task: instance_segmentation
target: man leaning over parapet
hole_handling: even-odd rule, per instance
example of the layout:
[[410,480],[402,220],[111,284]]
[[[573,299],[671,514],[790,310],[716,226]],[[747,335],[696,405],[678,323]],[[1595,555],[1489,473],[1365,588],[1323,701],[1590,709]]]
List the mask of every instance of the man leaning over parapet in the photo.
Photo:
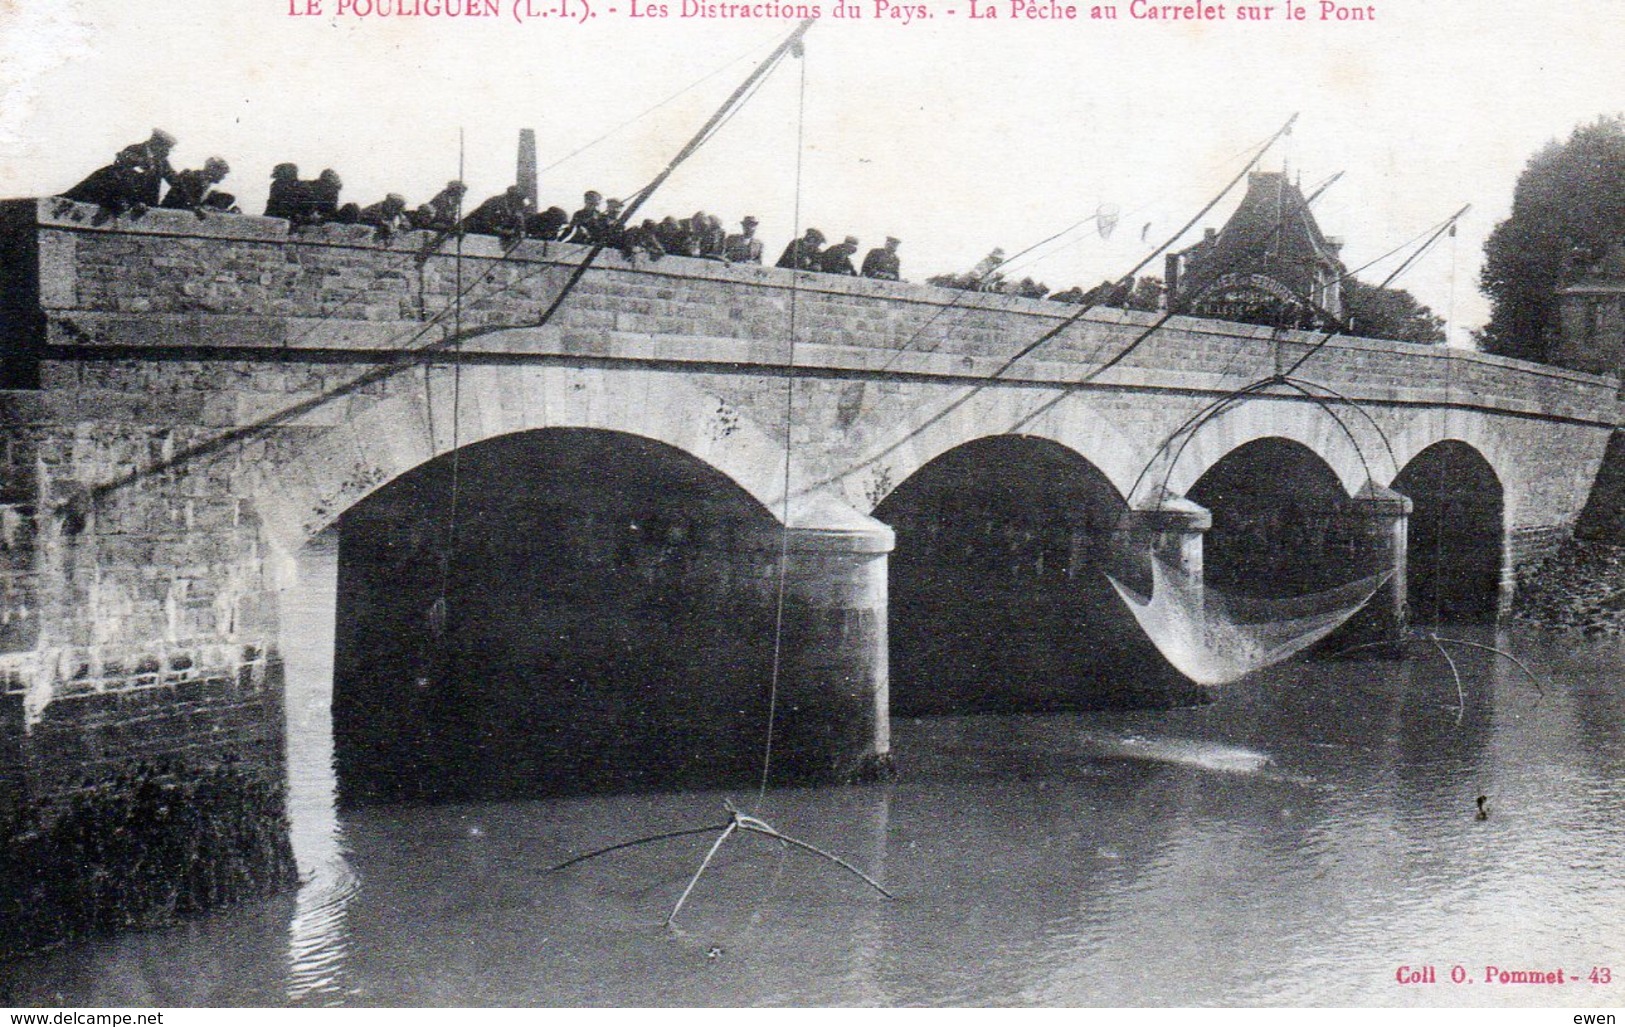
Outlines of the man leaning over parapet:
[[901,241],[894,237],[887,237],[884,248],[873,248],[865,255],[860,274],[866,278],[895,281],[900,280],[900,261],[897,251]]
[[755,216],[747,216],[741,222],[742,232],[726,236],[724,247],[724,256],[729,262],[761,264],[763,256],[763,244],[754,234],[759,222]]
[[118,152],[113,163],[98,170],[61,195],[66,199],[94,204],[118,214],[128,210],[140,211],[158,204],[162,183],[174,183],[176,175],[167,158],[176,144],[176,138],[161,129],[155,129],[147,141],[127,146]]
[[200,215],[206,209],[222,212],[237,212],[234,195],[212,188],[224,180],[230,170],[226,161],[219,157],[210,157],[202,169],[191,169],[178,172],[161,206],[170,209],[187,209],[197,211]]

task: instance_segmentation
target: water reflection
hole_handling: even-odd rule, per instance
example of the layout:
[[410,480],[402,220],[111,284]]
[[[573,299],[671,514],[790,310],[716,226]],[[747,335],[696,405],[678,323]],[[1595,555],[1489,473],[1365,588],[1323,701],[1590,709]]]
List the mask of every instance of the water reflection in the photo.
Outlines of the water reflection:
[[311,540],[298,555],[296,578],[280,593],[282,634],[279,646],[283,666],[287,740],[290,837],[301,880],[288,940],[286,1000],[335,1005],[342,998],[344,961],[349,947],[346,911],[359,890],[359,881],[350,864],[337,808],[338,785],[335,767],[332,716],[338,532],[330,529]]
[[[687,903],[677,932],[661,924],[713,838],[702,835],[623,851],[550,875],[547,865],[617,840],[722,820],[722,792],[695,792],[361,809],[333,818],[332,795],[308,780],[294,789],[321,817],[300,819],[299,855],[335,873],[312,872],[297,899],[52,954],[21,966],[20,1001],[117,1002],[598,1005],[909,1004],[1620,1004],[1625,987],[1398,986],[1398,965],[1485,967],[1625,968],[1619,857],[1625,813],[1625,705],[1620,644],[1520,635],[1503,641],[1544,670],[1545,696],[1494,655],[1462,656],[1463,705],[1442,659],[1296,661],[1221,693],[1212,705],[1171,711],[901,719],[893,727],[902,776],[884,787],[771,791],[758,813],[779,829],[845,856],[900,896],[888,903],[841,870],[758,837],[730,840]],[[1491,795],[1492,818],[1474,820],[1476,795]]]

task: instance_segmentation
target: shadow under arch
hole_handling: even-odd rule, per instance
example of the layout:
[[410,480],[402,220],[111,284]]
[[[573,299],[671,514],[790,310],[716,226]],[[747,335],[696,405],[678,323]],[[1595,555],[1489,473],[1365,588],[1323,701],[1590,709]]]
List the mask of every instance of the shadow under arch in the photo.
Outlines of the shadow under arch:
[[1490,623],[1497,618],[1502,596],[1506,554],[1503,485],[1491,464],[1472,444],[1448,438],[1426,447],[1409,461],[1394,480],[1393,488],[1412,499],[1414,506],[1410,519],[1407,569],[1409,610],[1413,624]]
[[1126,504],[1104,473],[1079,454],[1051,439],[1006,434],[969,441],[939,455],[895,488],[873,512],[897,533],[890,578],[891,706],[897,715],[1041,711],[1179,705],[1201,701],[1201,693],[1169,666],[1140,630],[1103,575]]
[[1340,527],[1340,515],[1350,497],[1336,471],[1319,455],[1301,442],[1277,436],[1250,440],[1229,451],[1201,474],[1184,495],[1212,513],[1212,525],[1203,538],[1204,584],[1227,594],[1258,598],[1278,598],[1305,595],[1339,586],[1363,574],[1340,555],[1348,546]]
[[[346,802],[499,797],[707,785],[745,779],[758,766],[773,645],[775,517],[718,470],[666,444],[609,430],[560,428],[500,436],[435,459],[373,492],[339,517],[334,729],[341,798]],[[444,625],[431,611],[444,595]]]
[[[286,702],[289,825],[302,882],[290,934],[288,995],[298,999],[342,989],[347,907],[358,886],[348,856],[339,805],[670,788],[756,782],[761,773],[773,665],[779,560],[807,534],[849,543],[824,561],[856,572],[857,589],[890,547],[890,530],[838,504],[791,506],[791,533],[760,501],[715,466],[662,441],[598,428],[548,427],[491,437],[436,457],[369,491],[298,549],[278,598]],[[862,716],[862,697],[837,711],[798,687],[810,672],[789,654],[782,668],[773,770],[779,780],[797,772],[809,744],[884,740],[884,726]],[[786,619],[786,649],[808,640],[822,671],[852,671],[819,648],[821,627],[838,622],[860,657],[866,610],[840,605],[808,621],[795,570]],[[842,677],[835,683],[884,695],[884,624],[880,624],[876,681]],[[832,726],[809,739],[796,733],[798,710],[804,719],[828,716]],[[813,578],[820,596],[841,600],[850,581]],[[454,463],[458,513],[450,516]],[[445,591],[444,617],[431,614]],[[795,701],[783,702],[786,678]]]

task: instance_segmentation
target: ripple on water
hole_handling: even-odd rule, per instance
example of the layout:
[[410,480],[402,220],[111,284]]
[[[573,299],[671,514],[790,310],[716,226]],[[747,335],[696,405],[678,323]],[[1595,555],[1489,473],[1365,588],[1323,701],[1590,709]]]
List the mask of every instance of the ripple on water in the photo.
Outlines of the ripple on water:
[[[348,878],[313,879],[299,898],[221,914],[168,930],[83,944],[7,967],[10,994],[27,1003],[190,1005],[303,1003],[592,1005],[1031,1004],[1461,1004],[1461,993],[1395,986],[1399,964],[1625,966],[1624,904],[1618,888],[1625,808],[1625,704],[1615,648],[1529,637],[1518,650],[1547,674],[1542,697],[1493,658],[1463,654],[1464,708],[1442,663],[1302,660],[1243,681],[1202,707],[1170,711],[901,719],[892,726],[901,775],[886,786],[769,792],[760,813],[781,829],[849,859],[899,895],[889,903],[839,869],[761,838],[730,840],[695,888],[674,932],[662,924],[712,840],[701,835],[623,850],[553,874],[546,867],[611,842],[724,820],[722,791],[365,809],[342,816]],[[1470,1002],[1547,1004],[1543,990],[1472,991]],[[1584,993],[1602,1005],[1625,1003],[1625,984]],[[1474,819],[1476,795],[1490,795],[1490,820]]]

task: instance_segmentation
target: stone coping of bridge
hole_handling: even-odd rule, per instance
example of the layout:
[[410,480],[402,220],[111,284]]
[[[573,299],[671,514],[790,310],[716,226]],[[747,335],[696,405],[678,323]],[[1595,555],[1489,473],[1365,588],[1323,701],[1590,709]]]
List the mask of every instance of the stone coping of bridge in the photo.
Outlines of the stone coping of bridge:
[[[147,346],[176,344],[214,350],[265,348],[389,352],[425,345],[421,339],[403,346],[403,331],[420,322],[250,313],[138,313],[79,309],[58,299],[51,311],[72,310],[71,323],[55,319],[48,328],[51,343]],[[95,207],[52,198],[5,202],[7,206],[32,203],[36,230],[255,242],[344,249],[399,256],[425,253],[437,234],[413,230],[384,241],[371,226],[330,224],[292,229],[284,219],[152,209],[139,216],[104,217]],[[1071,304],[994,294],[681,257],[627,262],[616,249],[604,250],[591,274],[631,274],[681,280],[711,280],[814,295],[863,297],[928,307],[1011,313],[1059,324],[1077,310]],[[1354,398],[1404,402],[1439,402],[1441,387],[1472,391],[1462,381],[1476,371],[1528,381],[1536,393],[1556,386],[1601,424],[1621,423],[1622,387],[1617,378],[1462,349],[1340,335],[1326,344],[1340,358],[1395,356],[1426,362],[1415,387],[1360,383]],[[473,357],[519,356],[618,359],[782,368],[787,361],[783,342],[607,329],[585,334],[556,326],[511,325],[470,339],[462,352]],[[899,355],[898,348],[801,342],[796,345],[796,367],[983,379],[1003,366],[1009,355],[913,351]],[[1323,334],[1179,316],[1169,321],[1166,332],[1257,342],[1261,351],[1275,344],[1286,361],[1322,340]],[[1256,379],[1251,367],[1229,374],[1136,366],[1128,360],[1097,380],[1099,387],[1148,387],[1213,391]],[[585,258],[589,247],[527,239],[510,249],[493,236],[467,235],[460,254],[464,260],[572,267]],[[1042,349],[1006,378],[1015,382],[1076,382],[1080,362],[1077,355],[1044,360]],[[1091,325],[1113,327],[1130,339],[1159,319],[1155,313],[1098,307],[1081,319]],[[1498,396],[1491,406],[1533,414],[1551,413],[1546,403]],[[443,243],[433,257],[450,260],[454,253]]]

